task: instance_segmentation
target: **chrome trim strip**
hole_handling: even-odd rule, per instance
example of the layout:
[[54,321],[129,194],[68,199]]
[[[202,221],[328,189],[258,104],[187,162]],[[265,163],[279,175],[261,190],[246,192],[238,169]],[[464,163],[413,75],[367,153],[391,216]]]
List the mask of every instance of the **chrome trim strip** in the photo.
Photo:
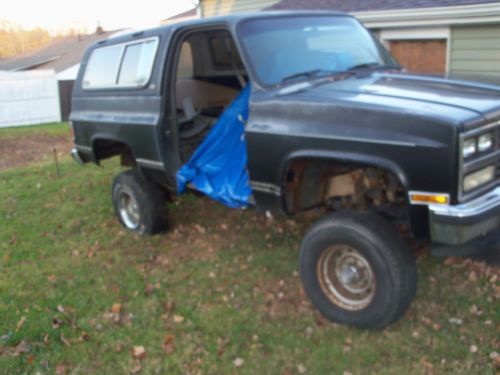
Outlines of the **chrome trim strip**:
[[411,204],[416,205],[431,205],[428,203],[416,201],[412,201],[411,196],[413,194],[428,196],[435,196],[437,195],[442,196],[446,196],[448,200],[449,203],[450,201],[450,195],[447,193],[428,192],[418,191],[409,191],[408,194],[408,198]]
[[491,123],[481,127],[473,129],[461,134],[461,136],[465,137],[472,136],[486,132],[491,129],[495,128],[496,126],[500,126],[500,121],[496,121],[496,122]]
[[138,164],[144,167],[156,169],[164,170],[164,163],[162,162],[145,159],[137,158],[136,160],[137,164]]
[[281,188],[278,186],[273,184],[262,182],[256,181],[252,181],[251,180],[250,185],[253,190],[265,193],[272,194],[279,196],[281,196]]
[[490,192],[472,201],[453,206],[445,205],[429,205],[429,210],[436,215],[453,217],[458,218],[462,218],[475,216],[497,207],[500,207],[500,186]]

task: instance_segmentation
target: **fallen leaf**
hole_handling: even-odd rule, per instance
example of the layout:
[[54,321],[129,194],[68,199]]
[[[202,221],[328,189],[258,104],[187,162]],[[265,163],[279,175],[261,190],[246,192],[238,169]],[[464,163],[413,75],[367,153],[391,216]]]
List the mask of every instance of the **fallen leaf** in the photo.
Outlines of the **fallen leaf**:
[[148,283],[144,290],[144,294],[147,296],[151,295],[154,291],[155,290],[155,286],[154,285],[149,283],[149,285]]
[[142,367],[140,361],[136,360],[134,364],[134,367],[131,368],[130,371],[131,374],[135,374],[141,371]]
[[79,338],[80,343],[81,342],[88,341],[90,340],[90,335],[85,331],[83,331]]
[[435,331],[440,331],[442,327],[442,325],[438,323],[434,323],[432,326]]
[[433,367],[434,367],[432,363],[428,361],[427,356],[426,358],[425,356],[421,358],[420,363],[424,368],[426,372],[430,374],[433,373]]
[[123,348],[123,346],[121,342],[120,341],[116,341],[118,342],[115,342],[115,352],[119,353],[122,352]]
[[210,280],[211,279],[215,279],[216,277],[216,276],[215,272],[210,272],[209,275]]
[[166,312],[170,312],[174,310],[175,306],[174,302],[172,301],[167,301],[164,306],[166,311]]
[[472,271],[470,272],[468,277],[469,281],[473,282],[477,281],[478,278],[476,272],[474,271]]
[[27,361],[28,365],[32,365],[33,364],[35,360],[35,356],[33,355],[28,355],[26,358],[26,363]]
[[134,346],[132,350],[132,355],[135,359],[144,360],[146,357],[146,351],[144,347],[142,346]]
[[65,313],[65,309],[62,305],[58,305],[57,307],[57,311],[59,311],[59,312],[64,314]]
[[121,310],[121,306],[122,307],[120,303],[115,303],[112,305],[111,312],[114,314],[120,314]]
[[16,328],[16,332],[17,332],[21,329],[24,324],[26,320],[26,317],[22,316],[24,317],[21,317],[19,321],[17,323]]
[[470,348],[470,352],[472,353],[476,353],[478,351],[478,347],[475,345],[471,345]]
[[244,359],[237,357],[239,358],[236,358],[233,362],[234,366],[237,367],[241,367],[244,363]]
[[67,368],[69,367],[63,364],[61,364],[56,366],[56,375],[65,375],[69,369]]
[[72,346],[71,345],[71,343],[68,339],[67,340],[61,332],[60,337],[61,341],[68,347]]
[[58,329],[63,323],[63,321],[62,321],[56,317],[52,319],[52,325],[53,329]]
[[206,229],[202,226],[198,224],[195,224],[194,227],[198,232],[198,233],[203,234],[207,233],[206,232]]
[[172,335],[166,334],[168,335],[165,335],[163,343],[163,349],[166,354],[171,354],[174,350],[173,342],[175,337]]
[[303,364],[299,364],[298,366],[297,364],[297,370],[299,373],[300,374],[305,374],[307,370],[305,366]]
[[462,325],[463,324],[463,320],[458,318],[451,318],[448,320],[450,324],[458,325]]
[[28,342],[23,340],[19,344],[14,347],[13,351],[14,355],[18,355],[20,354],[29,352],[31,348],[29,343]]
[[49,275],[47,278],[49,282],[54,283],[56,282],[57,278],[55,275]]
[[182,315],[178,315],[176,313],[173,317],[174,322],[180,324],[178,323],[182,323],[185,319]]

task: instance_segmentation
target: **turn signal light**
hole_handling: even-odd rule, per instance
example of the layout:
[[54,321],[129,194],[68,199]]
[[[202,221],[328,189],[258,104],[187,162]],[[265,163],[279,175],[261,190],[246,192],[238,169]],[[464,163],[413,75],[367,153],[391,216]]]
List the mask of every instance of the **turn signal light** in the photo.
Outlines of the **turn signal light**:
[[440,194],[418,193],[410,193],[410,202],[413,204],[443,204],[441,205],[449,204],[449,196],[446,194]]

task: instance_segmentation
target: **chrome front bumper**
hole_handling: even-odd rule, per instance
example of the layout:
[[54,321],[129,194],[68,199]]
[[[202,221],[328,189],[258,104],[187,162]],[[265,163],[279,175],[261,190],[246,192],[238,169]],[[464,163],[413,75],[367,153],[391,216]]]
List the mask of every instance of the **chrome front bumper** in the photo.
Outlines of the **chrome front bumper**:
[[445,205],[429,205],[429,222],[432,242],[448,245],[462,245],[487,237],[493,240],[500,239],[500,187],[498,187],[488,193],[469,202],[453,206]]
[[81,165],[85,164],[84,163],[79,154],[77,149],[75,148],[73,148],[70,153],[70,154],[74,161],[75,161]]

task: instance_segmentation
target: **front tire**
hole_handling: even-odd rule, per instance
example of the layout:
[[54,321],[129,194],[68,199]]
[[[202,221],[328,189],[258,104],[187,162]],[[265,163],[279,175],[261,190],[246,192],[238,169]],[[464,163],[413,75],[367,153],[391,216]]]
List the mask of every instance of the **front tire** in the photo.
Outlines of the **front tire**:
[[315,307],[326,317],[332,321],[361,328],[381,329],[400,318],[408,308],[416,292],[417,279],[416,264],[409,248],[392,226],[377,215],[366,212],[353,212],[347,211],[333,214],[320,221],[312,227],[303,239],[300,254],[300,272],[304,288]]
[[113,182],[112,189],[112,199],[115,212],[120,223],[128,230],[143,235],[150,235],[167,230],[167,215],[164,194],[153,184],[144,180],[138,171],[127,171],[116,176]]

